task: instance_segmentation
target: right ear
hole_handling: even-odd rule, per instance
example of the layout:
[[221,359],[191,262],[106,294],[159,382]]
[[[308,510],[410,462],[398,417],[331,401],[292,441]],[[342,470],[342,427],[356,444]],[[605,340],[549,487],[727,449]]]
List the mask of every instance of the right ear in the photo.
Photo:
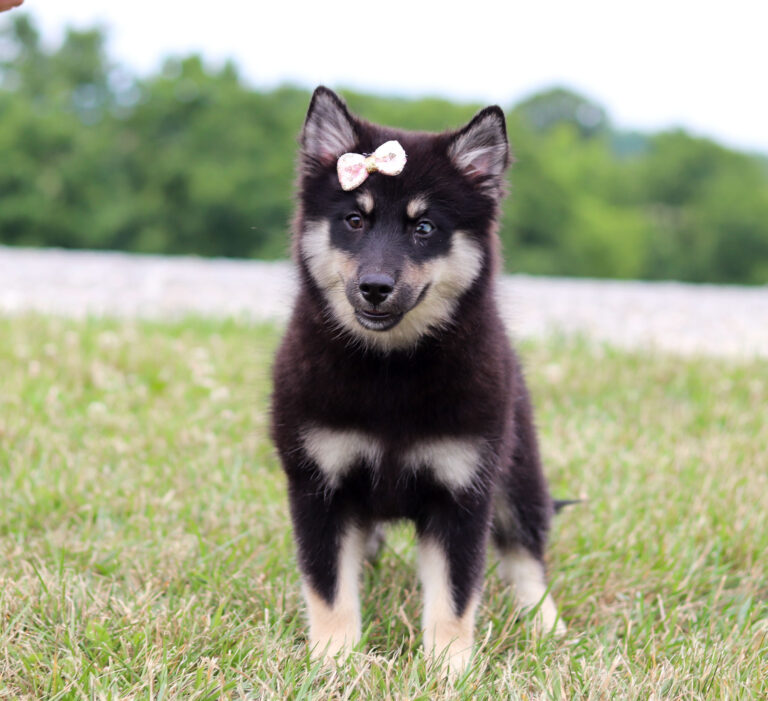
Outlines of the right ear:
[[314,91],[301,135],[302,157],[305,166],[317,165],[324,167],[334,164],[342,154],[352,151],[358,141],[356,123],[342,99],[334,92],[321,85]]

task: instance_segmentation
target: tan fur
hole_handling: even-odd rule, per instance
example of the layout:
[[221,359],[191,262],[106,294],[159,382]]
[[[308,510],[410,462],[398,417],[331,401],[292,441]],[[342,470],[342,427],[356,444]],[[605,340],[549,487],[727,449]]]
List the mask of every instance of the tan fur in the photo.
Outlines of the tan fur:
[[432,660],[441,662],[451,674],[457,674],[464,670],[468,664],[472,654],[474,621],[479,599],[479,592],[473,594],[461,616],[457,616],[454,611],[449,574],[448,563],[441,547],[430,539],[422,539],[419,544],[419,567],[423,590],[424,603],[423,614],[423,636],[425,652]]
[[414,470],[426,468],[432,472],[437,480],[452,489],[469,487],[480,466],[481,456],[479,441],[443,438],[420,443],[408,450],[404,457],[404,461],[407,466]]
[[369,214],[373,211],[374,207],[374,200],[372,194],[368,191],[362,191],[357,194],[356,199],[358,205],[363,213]]
[[359,461],[363,460],[371,467],[375,469],[381,460],[382,450],[378,440],[373,436],[360,431],[350,430],[335,430],[312,425],[302,432],[304,447],[307,453],[317,464],[331,486],[336,487],[347,471]]
[[500,554],[498,569],[499,576],[512,586],[519,607],[524,611],[538,607],[533,623],[536,630],[545,633],[553,632],[557,635],[563,635],[566,631],[564,623],[559,617],[557,609],[552,596],[547,591],[547,586],[545,576],[541,563],[533,557],[523,548],[514,548]]
[[359,327],[345,292],[345,281],[356,274],[356,264],[352,256],[332,247],[330,243],[330,226],[327,220],[308,223],[301,239],[301,254],[308,265],[314,279],[325,295],[339,324],[345,326],[351,322]]
[[312,657],[330,659],[340,653],[348,654],[361,637],[361,619],[359,599],[359,584],[361,564],[365,546],[365,535],[358,527],[350,527],[343,537],[338,557],[338,578],[336,594],[332,605],[328,605],[326,601],[314,591],[309,583],[305,580],[303,587],[309,621],[310,635],[309,643]]
[[425,213],[428,207],[428,200],[423,196],[419,195],[410,200],[407,206],[406,211],[408,217],[413,220],[418,218]]

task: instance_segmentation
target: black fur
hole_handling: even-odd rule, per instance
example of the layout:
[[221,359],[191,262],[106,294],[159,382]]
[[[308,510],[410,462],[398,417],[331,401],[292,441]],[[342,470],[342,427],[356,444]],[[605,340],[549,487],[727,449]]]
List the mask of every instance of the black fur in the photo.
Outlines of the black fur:
[[[274,366],[272,435],[288,479],[289,496],[301,571],[315,591],[332,605],[337,589],[336,559],[342,532],[350,522],[370,530],[383,520],[410,519],[420,534],[441,543],[449,563],[455,614],[461,616],[472,593],[480,589],[489,534],[501,550],[521,546],[542,563],[554,505],[541,470],[531,405],[520,367],[498,313],[493,288],[498,246],[495,228],[508,154],[503,112],[497,107],[485,109],[461,131],[439,134],[405,132],[370,124],[351,116],[336,94],[319,87],[312,100],[302,138],[298,210],[294,225],[294,254],[300,277],[298,297]],[[341,327],[302,250],[301,241],[309,221],[330,221],[330,243],[364,270],[376,268],[398,278],[406,264],[420,265],[447,257],[454,245],[454,232],[462,231],[483,255],[478,275],[457,298],[448,323],[429,328],[417,341],[404,347],[382,348],[361,341],[350,328]],[[303,429],[313,425],[374,435],[385,448],[377,470],[361,461],[334,487],[304,449]],[[482,440],[482,458],[469,488],[451,489],[428,470],[405,470],[399,456],[423,440],[446,437]],[[335,162],[345,150],[368,154],[389,139],[398,139],[408,155],[407,165],[398,177],[373,173],[359,190],[343,192],[336,177]],[[427,243],[415,240],[411,223],[402,213],[413,194],[423,194],[429,201],[429,217],[438,231]],[[368,187],[377,205],[361,231],[350,231],[343,217],[357,208],[356,196]],[[490,150],[460,160],[454,152],[462,137]]]

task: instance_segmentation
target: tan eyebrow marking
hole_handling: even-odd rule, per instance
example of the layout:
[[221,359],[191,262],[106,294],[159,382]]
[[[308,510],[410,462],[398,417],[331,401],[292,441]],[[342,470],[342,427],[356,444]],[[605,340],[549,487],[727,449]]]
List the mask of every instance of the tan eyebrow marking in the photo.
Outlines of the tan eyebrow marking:
[[358,194],[356,200],[358,204],[362,211],[366,214],[370,214],[374,207],[374,202],[373,197],[370,192],[365,191]]
[[423,196],[419,195],[409,201],[406,211],[407,215],[410,219],[415,219],[422,215],[428,209],[428,200]]

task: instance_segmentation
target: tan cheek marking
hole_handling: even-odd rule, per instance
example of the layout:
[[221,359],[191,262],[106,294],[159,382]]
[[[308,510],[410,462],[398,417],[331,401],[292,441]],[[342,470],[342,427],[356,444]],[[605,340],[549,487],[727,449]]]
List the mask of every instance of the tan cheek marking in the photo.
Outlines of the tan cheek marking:
[[419,265],[410,261],[406,261],[401,274],[401,281],[406,285],[418,292],[428,283],[431,281],[433,265],[430,261]]
[[469,236],[461,231],[456,231],[453,236],[451,246],[451,252],[447,258],[439,258],[437,263],[440,267],[435,271],[435,286],[440,288],[442,294],[455,298],[468,289],[480,273],[482,267],[483,253],[477,244],[473,242]]
[[340,284],[344,285],[347,281],[355,276],[357,271],[357,265],[352,256],[332,247],[330,243],[330,226],[328,221],[324,221],[309,223],[306,227],[301,240],[301,252],[318,284],[327,291],[337,288]]
[[354,312],[346,296],[346,282],[356,274],[356,264],[350,256],[332,247],[330,241],[330,223],[326,220],[307,222],[300,243],[300,252],[307,264],[314,279],[323,292],[339,324],[355,332],[357,331]]
[[356,276],[357,270],[357,264],[353,257],[340,251],[333,251],[335,267],[342,277],[345,284]]

